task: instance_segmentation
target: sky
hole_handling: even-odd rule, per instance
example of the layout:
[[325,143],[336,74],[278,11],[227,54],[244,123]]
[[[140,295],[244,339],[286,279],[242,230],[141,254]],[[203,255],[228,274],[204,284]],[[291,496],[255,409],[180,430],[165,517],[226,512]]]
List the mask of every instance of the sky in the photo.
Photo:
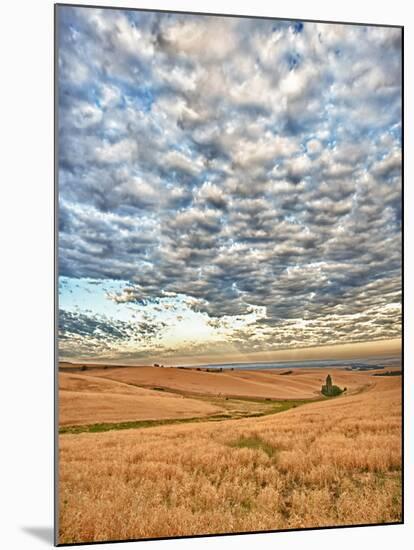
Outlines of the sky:
[[344,353],[344,349],[373,352],[398,348],[401,331],[401,30],[395,28],[162,13],[60,6],[58,12],[59,355],[61,360],[137,364],[186,364],[276,359],[287,356]]

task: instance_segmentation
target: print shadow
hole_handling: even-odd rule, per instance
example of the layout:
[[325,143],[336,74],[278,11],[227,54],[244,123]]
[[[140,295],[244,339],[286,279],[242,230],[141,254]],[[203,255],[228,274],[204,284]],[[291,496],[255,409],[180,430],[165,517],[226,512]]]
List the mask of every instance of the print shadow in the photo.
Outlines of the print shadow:
[[36,526],[34,527],[22,527],[21,530],[26,533],[40,540],[48,543],[52,546],[54,543],[54,532],[53,527],[47,526],[49,527],[40,527]]

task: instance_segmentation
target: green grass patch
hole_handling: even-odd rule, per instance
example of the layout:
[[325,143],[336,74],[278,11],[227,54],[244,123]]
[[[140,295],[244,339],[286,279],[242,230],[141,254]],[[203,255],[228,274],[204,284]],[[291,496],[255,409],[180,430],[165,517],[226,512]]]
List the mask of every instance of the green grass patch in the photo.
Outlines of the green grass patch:
[[230,447],[235,448],[246,448],[255,450],[259,450],[265,453],[270,458],[274,456],[276,449],[257,435],[253,435],[249,436],[241,436],[237,439],[229,444]]
[[[61,426],[58,433],[63,434],[97,433],[115,430],[134,429],[195,422],[215,422],[232,419],[251,418],[260,417],[285,411],[299,406],[306,403],[318,401],[316,400],[299,400],[271,401],[245,399],[239,398],[226,403],[230,405],[226,413],[217,414],[208,416],[184,418],[179,418],[129,421],[112,423],[99,423],[80,425]],[[253,405],[257,405],[244,410],[234,410],[231,406],[243,402]],[[218,404],[218,399],[213,397],[209,399],[203,398],[202,399]]]
[[295,408],[301,405],[312,402],[319,401],[319,399],[306,399],[304,400],[292,400],[278,401],[274,401],[272,402],[272,406],[273,412],[277,413],[278,412],[282,412],[288,410],[292,408]]
[[140,428],[146,428],[174,424],[180,424],[193,422],[210,421],[218,421],[231,418],[231,416],[224,414],[221,414],[208,417],[196,417],[177,419],[166,419],[146,420],[130,421],[114,423],[98,423],[85,425],[63,426],[59,428],[59,434],[77,434],[86,432],[91,433],[96,433],[117,430]]

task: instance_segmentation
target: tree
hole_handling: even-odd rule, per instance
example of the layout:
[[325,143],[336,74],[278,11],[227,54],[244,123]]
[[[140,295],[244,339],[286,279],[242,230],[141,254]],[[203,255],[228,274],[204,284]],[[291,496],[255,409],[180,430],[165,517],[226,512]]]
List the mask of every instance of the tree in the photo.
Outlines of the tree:
[[329,373],[326,378],[326,389],[328,393],[331,393],[332,389],[332,379]]
[[336,396],[341,394],[344,390],[341,390],[338,386],[334,385],[333,385],[331,377],[329,373],[326,378],[326,382],[325,385],[322,385],[321,391],[323,395],[330,397]]

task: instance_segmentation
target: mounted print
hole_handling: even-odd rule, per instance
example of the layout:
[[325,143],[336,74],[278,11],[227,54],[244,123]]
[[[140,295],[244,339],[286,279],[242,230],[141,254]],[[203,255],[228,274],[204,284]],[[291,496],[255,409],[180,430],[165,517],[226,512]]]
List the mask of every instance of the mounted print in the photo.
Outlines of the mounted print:
[[208,535],[402,523],[402,161],[402,27],[66,5],[55,7],[57,303],[56,420],[56,541],[59,545]]

